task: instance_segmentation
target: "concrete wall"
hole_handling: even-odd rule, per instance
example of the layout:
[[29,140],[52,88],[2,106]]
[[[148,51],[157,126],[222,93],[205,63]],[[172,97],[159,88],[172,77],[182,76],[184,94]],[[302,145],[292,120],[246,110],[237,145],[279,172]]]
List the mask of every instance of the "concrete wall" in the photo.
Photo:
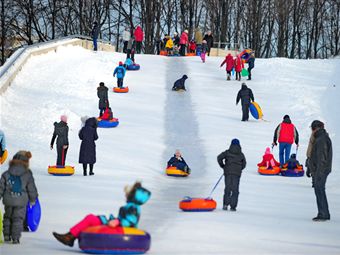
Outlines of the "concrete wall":
[[[67,45],[76,46],[80,46],[86,49],[93,50],[93,45],[92,41],[84,39],[74,38],[70,38],[68,39],[62,39],[58,41],[44,43],[27,47],[23,50],[17,54],[13,54],[0,69],[1,73],[0,80],[0,96],[4,93],[11,84],[17,75],[30,57],[48,53],[52,51],[56,51],[59,46],[69,46]],[[116,47],[107,43],[98,42],[98,50],[103,51],[114,52]]]

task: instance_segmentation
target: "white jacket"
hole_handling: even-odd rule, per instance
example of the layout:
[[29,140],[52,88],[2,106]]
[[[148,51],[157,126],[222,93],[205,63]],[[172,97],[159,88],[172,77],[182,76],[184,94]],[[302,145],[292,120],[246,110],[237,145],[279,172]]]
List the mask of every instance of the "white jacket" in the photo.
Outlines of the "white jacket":
[[129,41],[131,37],[131,35],[129,31],[125,30],[123,33],[123,41]]

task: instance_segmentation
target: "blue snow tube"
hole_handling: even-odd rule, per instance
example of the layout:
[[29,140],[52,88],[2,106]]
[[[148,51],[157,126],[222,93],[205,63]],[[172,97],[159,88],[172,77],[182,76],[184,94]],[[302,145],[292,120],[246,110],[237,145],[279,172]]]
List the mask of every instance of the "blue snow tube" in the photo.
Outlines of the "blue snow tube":
[[97,125],[98,127],[103,128],[110,128],[117,127],[119,124],[119,120],[115,118],[111,120],[98,120]]
[[138,64],[135,64],[127,66],[127,70],[130,70],[135,71],[140,70],[140,65]]
[[263,115],[262,111],[259,105],[255,102],[251,102],[250,106],[249,108],[252,116],[256,119],[262,119]]

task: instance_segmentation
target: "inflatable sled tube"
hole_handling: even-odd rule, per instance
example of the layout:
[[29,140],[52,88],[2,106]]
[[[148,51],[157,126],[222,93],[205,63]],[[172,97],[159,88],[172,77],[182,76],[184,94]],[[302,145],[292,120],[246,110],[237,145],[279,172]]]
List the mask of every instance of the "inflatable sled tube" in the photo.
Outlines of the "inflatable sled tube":
[[28,202],[26,210],[26,219],[28,227],[30,230],[30,231],[34,232],[38,229],[41,217],[41,208],[40,203],[38,199],[36,199],[36,201],[34,205],[32,206],[31,207],[29,202]]
[[3,153],[2,157],[0,157],[0,164],[3,164],[6,160],[8,156],[8,152],[6,149]]
[[251,102],[250,106],[249,108],[252,116],[256,119],[262,119],[263,115],[262,110],[259,105],[259,104],[255,102]]
[[246,64],[247,63],[249,59],[251,54],[253,51],[250,49],[246,49],[242,51],[239,55],[244,61],[245,59]]
[[197,212],[212,211],[216,209],[216,205],[217,205],[216,201],[210,198],[195,198],[185,197],[179,204],[179,208],[184,211],[191,212]]
[[74,168],[75,167],[69,166],[49,166],[48,169],[48,173],[55,176],[68,176],[73,175],[75,171]]
[[105,225],[97,226],[90,227],[81,232],[79,239],[79,248],[86,253],[99,254],[142,254],[148,251],[150,247],[151,241],[151,237],[147,232],[134,228],[125,228],[120,227],[112,228]]
[[267,169],[266,167],[262,167],[262,166],[258,168],[258,173],[262,175],[276,175],[280,174],[281,169],[279,168],[281,167],[275,166],[274,165],[273,169]]
[[186,56],[196,56],[196,53],[187,53]]
[[129,88],[127,87],[118,88],[120,87],[114,87],[113,90],[113,92],[118,93],[125,93],[129,92]]
[[296,169],[292,169],[282,168],[281,170],[281,174],[282,176],[291,177],[300,177],[304,176],[304,172],[302,164],[301,166],[297,167]]
[[97,118],[97,126],[101,128],[110,128],[117,127],[119,124],[119,120],[116,118],[111,119],[113,120],[103,120],[99,118]]
[[167,51],[160,51],[160,55],[165,56],[169,55],[168,54]]
[[168,176],[183,177],[187,177],[189,174],[184,171],[171,166],[171,167],[166,168],[166,173]]
[[140,70],[140,65],[138,64],[135,64],[127,66],[127,70],[129,70],[132,71],[130,70],[135,71]]

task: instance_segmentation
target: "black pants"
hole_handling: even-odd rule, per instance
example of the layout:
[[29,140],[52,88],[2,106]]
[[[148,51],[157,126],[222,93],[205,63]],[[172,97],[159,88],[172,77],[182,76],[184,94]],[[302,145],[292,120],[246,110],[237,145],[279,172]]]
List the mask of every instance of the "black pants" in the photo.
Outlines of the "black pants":
[[68,148],[64,149],[63,150],[63,145],[57,145],[57,163],[56,161],[57,166],[65,166],[66,156]]
[[225,174],[225,186],[223,202],[224,206],[229,206],[234,209],[237,207],[238,202],[239,190],[239,186],[240,176],[235,175],[231,174]]
[[241,73],[240,72],[236,72],[236,80],[239,80],[240,82],[241,78]]
[[[87,164],[83,164],[83,173],[84,171],[83,175],[86,176],[87,174]],[[93,174],[93,170],[94,164],[89,164],[90,168],[90,174]]]
[[251,80],[251,70],[253,69],[248,67],[248,71],[249,75],[248,73],[248,79]]
[[328,207],[328,203],[326,194],[325,189],[326,182],[328,174],[315,174],[314,178],[314,189],[316,197],[318,210],[318,214],[317,216],[321,218],[330,218],[330,215]]
[[242,121],[248,121],[249,119],[249,109],[250,105],[248,104],[242,104]]
[[117,78],[117,85],[119,88],[123,87],[123,78]]
[[137,54],[140,54],[141,53],[142,43],[143,42],[136,42],[136,50]]
[[127,53],[127,49],[128,41],[124,41],[123,46],[123,53]]
[[186,45],[184,44],[180,44],[180,54],[181,56],[185,56]]

